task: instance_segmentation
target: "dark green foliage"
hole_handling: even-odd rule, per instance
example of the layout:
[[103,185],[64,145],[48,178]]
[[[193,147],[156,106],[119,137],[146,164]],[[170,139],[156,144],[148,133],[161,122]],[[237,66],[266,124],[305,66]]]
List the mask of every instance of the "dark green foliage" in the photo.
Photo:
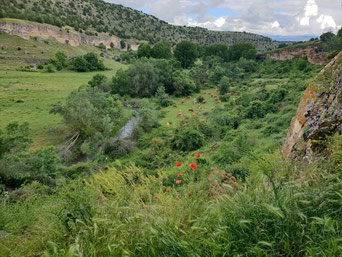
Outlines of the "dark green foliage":
[[262,102],[257,100],[252,102],[251,102],[249,106],[246,108],[245,113],[245,117],[251,119],[263,118],[265,116],[266,112],[266,111]]
[[152,52],[152,57],[159,59],[168,59],[172,57],[171,48],[171,47],[170,43],[166,42],[159,42],[153,47]]
[[154,67],[152,63],[144,60],[137,61],[131,66],[126,70],[119,70],[113,78],[112,88],[112,92],[116,94],[124,95],[128,95],[136,97],[149,97],[154,96],[159,85],[159,81],[158,70]]
[[239,43],[234,44],[230,49],[229,47],[229,60],[235,60],[237,61],[242,57],[248,60],[255,60],[256,58],[257,52],[255,48],[252,44],[243,42]]
[[228,77],[224,76],[220,79],[219,86],[220,94],[223,95],[227,94],[229,92],[229,88],[231,85],[231,81]]
[[205,141],[205,138],[203,133],[197,129],[190,126],[183,126],[176,130],[173,138],[171,142],[172,147],[177,150],[184,151],[191,151],[196,150],[202,147]]
[[140,45],[138,49],[137,54],[139,58],[145,57],[150,58],[152,54],[152,49],[149,44],[144,43],[140,44]]
[[87,83],[92,87],[99,87],[104,84],[108,80],[106,76],[101,74],[97,74]]
[[178,70],[173,73],[173,81],[174,79],[173,86],[175,91],[174,92],[175,95],[178,96],[186,96],[190,95],[195,92],[199,92],[200,88],[197,86],[189,75],[189,72],[186,70]]
[[206,47],[204,51],[204,56],[216,56],[222,58],[222,60],[227,61],[229,60],[229,55],[228,46],[225,44],[214,44],[216,45],[211,45]]
[[101,61],[95,53],[88,53],[83,56],[79,56],[75,58],[72,62],[72,69],[79,72],[99,71],[101,71],[105,70],[105,67],[102,60]]
[[126,48],[126,44],[124,40],[122,40],[121,39],[120,44],[121,49],[122,49]]
[[193,65],[199,54],[198,52],[198,48],[196,44],[189,41],[182,41],[176,45],[174,52],[174,55],[176,58],[181,64],[183,68],[188,68]]
[[104,146],[104,154],[111,157],[112,158],[116,158],[124,156],[131,153],[133,150],[135,146],[134,142],[130,141],[132,140],[125,139],[121,139],[113,138],[106,142]]
[[172,104],[172,102],[169,97],[165,92],[165,88],[162,86],[160,86],[157,90],[157,91],[155,95],[156,100],[158,104],[162,107],[166,107]]
[[320,40],[325,43],[331,40],[335,35],[334,33],[330,32],[325,32],[327,33],[323,33],[320,37]]

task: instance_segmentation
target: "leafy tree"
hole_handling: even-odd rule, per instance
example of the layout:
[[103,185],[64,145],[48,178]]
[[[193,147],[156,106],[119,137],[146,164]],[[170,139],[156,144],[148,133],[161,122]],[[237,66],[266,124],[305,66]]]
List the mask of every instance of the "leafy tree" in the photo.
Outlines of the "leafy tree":
[[324,33],[320,36],[320,40],[325,43],[331,40],[335,35],[333,32],[329,31],[329,32]]
[[167,42],[159,42],[153,47],[152,52],[152,57],[159,59],[168,59],[172,57],[171,48],[170,44]]
[[144,43],[140,44],[140,45],[138,49],[137,54],[139,58],[145,57],[150,58],[152,54],[152,50],[150,45],[145,43]]
[[124,49],[126,46],[126,44],[124,40],[122,40],[121,39],[120,44],[121,49]]
[[188,68],[193,65],[198,56],[198,49],[196,44],[189,41],[182,41],[176,45],[174,52],[174,54],[176,58],[181,64],[183,68]]
[[252,102],[251,103],[246,109],[245,112],[245,117],[251,119],[262,118],[265,116],[266,112],[264,108],[263,103],[260,101],[257,100]]
[[88,53],[84,55],[76,57],[73,61],[72,65],[72,69],[77,71],[80,72],[96,71],[105,70],[105,65],[104,67],[103,61],[98,58],[97,54],[93,53]]
[[113,49],[115,46],[113,42],[110,42],[110,47]]
[[186,96],[190,95],[195,92],[199,92],[199,89],[189,75],[189,72],[186,70],[178,70],[173,73],[173,80],[174,78],[173,86],[175,90],[174,94],[177,96]]
[[229,92],[229,88],[231,84],[231,80],[228,77],[224,76],[223,76],[220,81],[219,84],[219,90],[221,95],[224,95],[228,93]]
[[112,82],[112,93],[118,93],[121,95],[127,94],[134,97],[150,97],[154,95],[159,85],[159,80],[158,71],[154,67],[152,63],[146,60],[142,59],[142,60],[137,61],[125,71],[121,70],[118,71]]
[[233,60],[237,61],[242,57],[248,60],[252,60],[256,59],[257,53],[257,52],[254,46],[250,43],[240,42],[241,43],[236,43],[230,48],[229,49],[229,59],[235,61]]
[[85,72],[89,71],[88,68],[88,64],[86,60],[85,60],[83,56],[79,56],[75,58],[73,62],[73,66],[72,69],[79,72]]
[[65,53],[58,51],[55,55],[55,60],[52,60],[52,63],[57,67],[55,68],[59,71],[66,68],[67,66],[67,55],[66,57]]
[[339,29],[338,33],[337,31],[337,36],[341,38],[342,38],[342,27],[341,29]]
[[158,104],[163,107],[167,107],[168,106],[172,103],[168,96],[165,92],[165,88],[162,86],[160,86],[160,88],[159,86],[155,95],[155,97],[157,101]]
[[117,131],[121,128],[125,120],[125,114],[122,103],[120,101],[116,101],[107,93],[102,92],[98,88],[82,87],[77,91],[73,92],[67,97],[66,104],[57,104],[52,108],[51,113],[60,114],[64,118],[65,122],[73,131],[77,132],[85,138],[92,137],[97,133],[99,133],[105,137],[114,136]]
[[88,83],[91,87],[98,87],[100,86],[107,81],[107,77],[104,75],[100,74],[96,74]]
[[226,44],[216,44],[209,46],[205,48],[204,55],[205,56],[217,56],[221,58],[225,61],[229,60],[229,53],[228,48]]

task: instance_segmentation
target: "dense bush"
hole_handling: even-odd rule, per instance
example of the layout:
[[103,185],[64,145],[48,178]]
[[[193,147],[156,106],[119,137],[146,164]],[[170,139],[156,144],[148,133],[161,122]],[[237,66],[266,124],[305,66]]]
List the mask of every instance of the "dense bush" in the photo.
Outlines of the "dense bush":
[[97,71],[101,71],[105,70],[105,67],[102,60],[101,61],[95,53],[89,53],[82,56],[79,56],[72,60],[72,67],[71,65],[72,70],[74,70],[80,72]]

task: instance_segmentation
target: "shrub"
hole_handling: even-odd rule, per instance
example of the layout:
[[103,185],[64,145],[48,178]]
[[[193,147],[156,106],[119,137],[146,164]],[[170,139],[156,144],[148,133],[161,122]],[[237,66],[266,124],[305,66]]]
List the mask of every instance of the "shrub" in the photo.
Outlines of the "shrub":
[[219,84],[219,90],[221,95],[224,95],[228,93],[229,92],[229,88],[231,84],[231,80],[228,77],[224,76],[223,76],[220,81]]

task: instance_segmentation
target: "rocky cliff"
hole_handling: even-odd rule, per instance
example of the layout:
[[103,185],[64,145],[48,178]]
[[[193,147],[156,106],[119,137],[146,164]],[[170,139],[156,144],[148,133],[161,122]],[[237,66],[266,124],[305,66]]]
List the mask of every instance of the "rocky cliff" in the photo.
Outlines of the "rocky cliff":
[[300,58],[307,57],[308,61],[313,64],[318,65],[324,65],[325,63],[325,54],[323,50],[320,46],[316,45],[310,45],[308,46],[290,47],[277,50],[273,52],[262,54],[258,56],[258,59],[265,60],[263,59],[269,58],[275,60],[288,60],[296,58]]
[[342,133],[342,52],[340,52],[316,77],[303,94],[301,101],[297,110],[296,116],[292,120],[282,152],[285,157],[308,156],[321,146],[322,140],[329,136]]
[[[82,44],[89,44],[97,46],[102,43],[108,48],[110,48],[110,44],[113,43],[115,48],[121,49],[120,43],[121,39],[115,36],[110,36],[106,34],[102,34],[98,36],[91,36],[71,30],[62,29],[51,25],[32,22],[17,20],[13,19],[9,20],[5,19],[0,21],[0,33],[6,33],[12,35],[18,36],[27,40],[31,37],[35,37],[39,39],[46,40],[52,40],[57,41],[61,43],[67,43],[73,46],[78,46]],[[131,49],[136,50],[139,46],[138,42],[131,44]]]

